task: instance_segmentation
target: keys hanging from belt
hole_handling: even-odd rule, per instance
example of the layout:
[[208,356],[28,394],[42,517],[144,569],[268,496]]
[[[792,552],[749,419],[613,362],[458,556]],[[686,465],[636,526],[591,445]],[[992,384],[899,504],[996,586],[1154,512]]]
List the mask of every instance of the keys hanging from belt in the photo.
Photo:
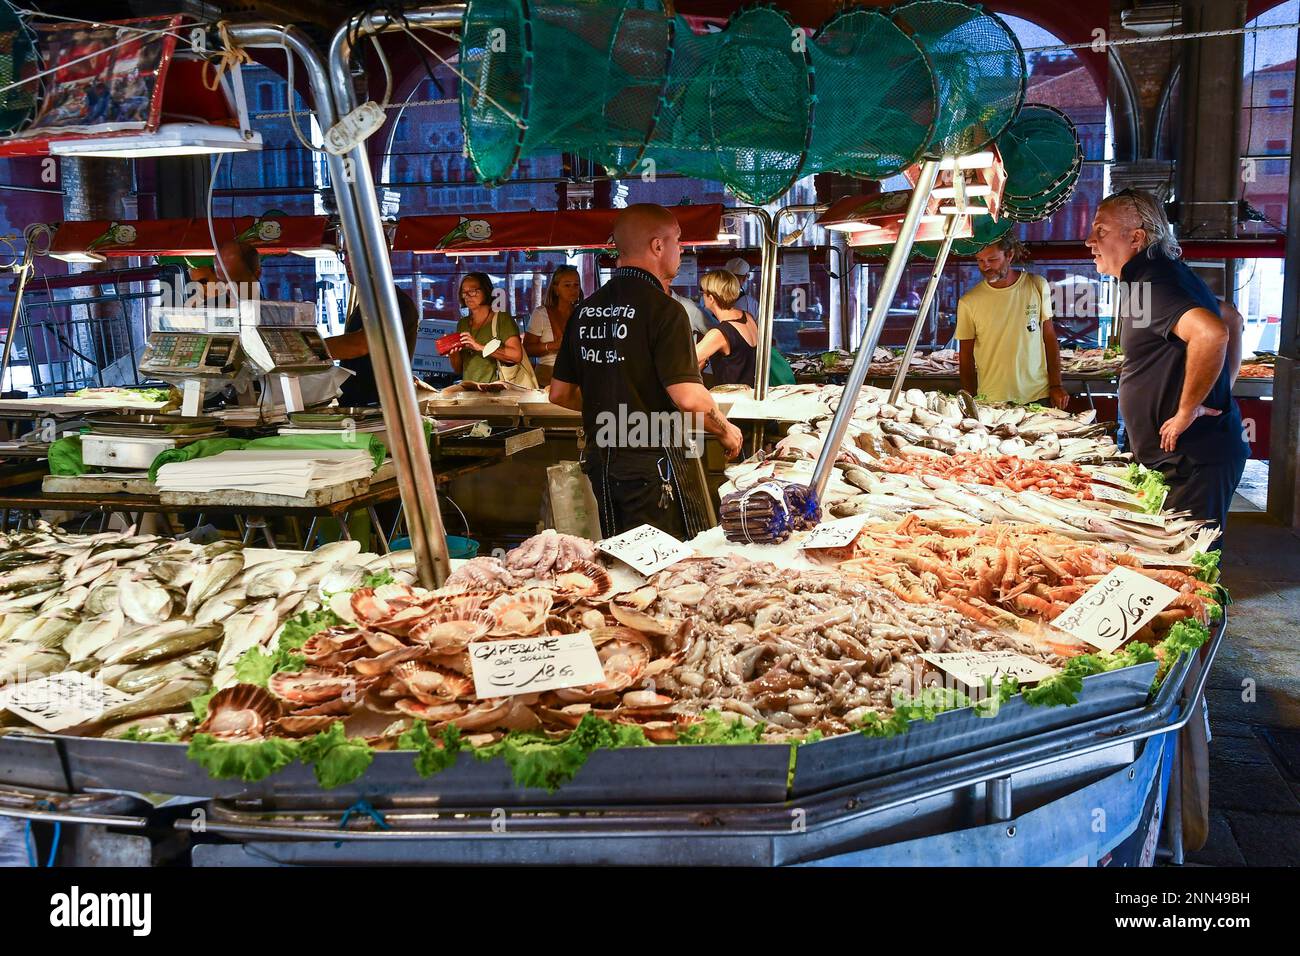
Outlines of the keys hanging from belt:
[[676,498],[670,478],[670,468],[666,459],[660,459],[657,463],[657,468],[661,484],[661,491],[658,506],[661,510],[666,509]]

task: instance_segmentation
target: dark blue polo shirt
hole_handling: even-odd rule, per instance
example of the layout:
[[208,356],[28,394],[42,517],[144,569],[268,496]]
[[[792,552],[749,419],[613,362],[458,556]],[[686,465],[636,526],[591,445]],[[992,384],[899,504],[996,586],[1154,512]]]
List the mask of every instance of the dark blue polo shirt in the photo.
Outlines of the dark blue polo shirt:
[[1174,454],[1161,450],[1159,431],[1162,424],[1177,413],[1182,392],[1186,360],[1186,344],[1172,332],[1175,325],[1187,311],[1202,307],[1219,316],[1217,298],[1181,259],[1171,259],[1157,252],[1154,256],[1143,252],[1132,258],[1122,270],[1119,307],[1124,362],[1119,385],[1119,402],[1131,449],[1138,461],[1151,468],[1182,456],[1195,465],[1220,463],[1249,457],[1249,446],[1244,442],[1239,408],[1232,398],[1227,362],[1203,404],[1224,414],[1197,418],[1179,438]]

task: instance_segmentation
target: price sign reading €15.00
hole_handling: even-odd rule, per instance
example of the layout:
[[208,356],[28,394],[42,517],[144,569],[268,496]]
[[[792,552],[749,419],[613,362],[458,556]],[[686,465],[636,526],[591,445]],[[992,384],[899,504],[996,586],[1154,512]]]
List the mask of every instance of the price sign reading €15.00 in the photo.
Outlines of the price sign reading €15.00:
[[982,690],[988,678],[996,688],[1001,678],[1014,677],[1022,684],[1033,683],[1053,676],[1056,672],[1053,668],[1020,654],[1010,651],[988,652],[922,653],[920,657],[948,673],[968,687]]
[[129,695],[116,690],[103,682],[78,672],[66,672],[24,683],[0,693],[0,707],[49,732],[55,732],[76,726],[132,699]]
[[1121,566],[1115,568],[1080,598],[1052,621],[1052,625],[1108,653],[1120,647],[1155,616],[1172,603],[1177,596],[1176,591],[1133,570]]
[[646,523],[617,536],[598,542],[597,548],[626,563],[643,575],[649,576],[693,555],[694,551],[672,536]]
[[589,633],[580,633],[473,643],[470,647],[472,671],[477,697],[494,698],[602,683],[605,679],[604,671]]

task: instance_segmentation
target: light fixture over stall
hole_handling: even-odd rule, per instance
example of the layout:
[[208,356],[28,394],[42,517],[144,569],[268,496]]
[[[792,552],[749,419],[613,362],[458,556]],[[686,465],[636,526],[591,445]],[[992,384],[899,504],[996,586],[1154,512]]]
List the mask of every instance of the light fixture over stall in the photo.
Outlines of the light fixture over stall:
[[160,125],[156,131],[108,138],[53,140],[49,145],[49,154],[57,156],[115,158],[141,158],[171,156],[184,156],[253,151],[262,149],[262,138],[260,133],[203,123],[167,123]]

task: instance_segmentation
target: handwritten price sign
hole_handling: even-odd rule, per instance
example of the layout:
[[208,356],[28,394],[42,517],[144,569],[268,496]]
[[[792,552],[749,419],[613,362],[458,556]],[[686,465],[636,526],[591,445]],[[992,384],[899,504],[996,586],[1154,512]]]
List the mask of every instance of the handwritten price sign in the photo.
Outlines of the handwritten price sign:
[[869,516],[864,514],[821,523],[798,546],[802,549],[842,548],[850,545],[859,535]]
[[1155,616],[1171,604],[1177,596],[1176,591],[1137,572],[1122,566],[1114,569],[1052,622],[1054,626],[1108,653],[1120,647]]
[[496,698],[600,683],[605,680],[604,671],[590,636],[587,632],[571,634],[474,643],[470,647],[471,663],[476,695],[480,698]]
[[115,707],[130,701],[131,697],[97,680],[78,672],[66,672],[19,685],[0,694],[0,707],[47,731],[55,732],[79,725]]
[[1093,483],[1090,488],[1090,492],[1095,500],[1131,505],[1135,505],[1140,503],[1136,496],[1130,492],[1122,491],[1109,485]]
[[945,671],[970,688],[983,689],[987,677],[996,686],[1002,678],[1015,677],[1022,684],[1036,682],[1055,675],[1056,671],[1048,665],[1011,651],[985,652],[924,653],[919,656]]
[[628,564],[643,575],[649,576],[693,555],[694,551],[672,536],[647,524],[597,543],[597,548]]

